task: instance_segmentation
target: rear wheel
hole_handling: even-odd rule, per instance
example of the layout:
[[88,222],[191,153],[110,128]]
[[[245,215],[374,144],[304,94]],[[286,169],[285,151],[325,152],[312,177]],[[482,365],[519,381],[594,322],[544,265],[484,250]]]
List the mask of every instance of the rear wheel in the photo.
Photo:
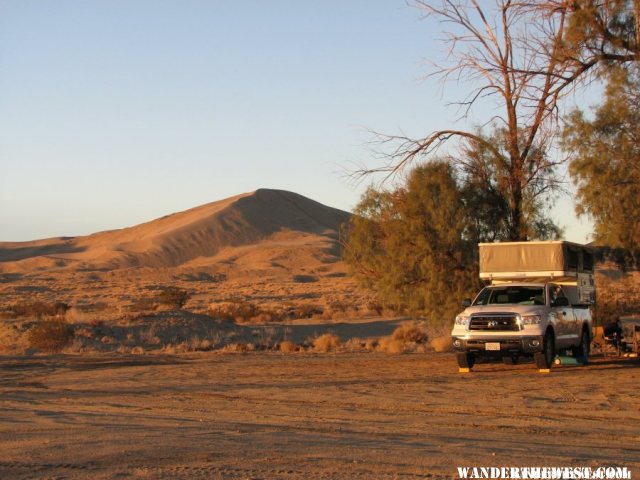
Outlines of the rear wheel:
[[460,368],[471,368],[474,366],[475,362],[475,355],[472,353],[467,352],[463,352],[461,353],[457,353],[457,361]]
[[539,369],[548,369],[552,366],[555,356],[555,352],[554,335],[550,330],[546,332],[543,342],[543,351],[534,354],[534,358],[536,365]]
[[588,359],[590,351],[590,336],[587,329],[583,329],[580,341],[580,344],[572,349],[572,353],[574,357],[586,365],[588,363]]

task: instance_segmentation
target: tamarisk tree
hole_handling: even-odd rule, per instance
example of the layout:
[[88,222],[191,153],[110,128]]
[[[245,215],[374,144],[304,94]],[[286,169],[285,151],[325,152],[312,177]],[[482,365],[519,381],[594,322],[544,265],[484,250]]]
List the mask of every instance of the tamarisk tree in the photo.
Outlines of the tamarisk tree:
[[507,240],[525,240],[532,237],[531,224],[539,219],[540,209],[546,209],[560,185],[558,168],[565,160],[547,155],[558,130],[560,106],[563,99],[587,77],[586,73],[598,62],[583,62],[584,58],[568,55],[567,34],[577,31],[571,20],[575,11],[557,2],[537,2],[496,0],[493,8],[486,8],[477,1],[433,0],[418,0],[417,4],[427,16],[438,20],[446,28],[444,41],[447,51],[446,59],[435,63],[433,74],[445,82],[454,79],[465,79],[474,85],[468,96],[455,102],[467,115],[481,100],[492,99],[498,111],[487,123],[491,125],[491,132],[487,136],[481,132],[447,128],[435,131],[422,138],[411,138],[401,135],[379,135],[379,140],[386,152],[386,163],[379,167],[363,169],[361,175],[377,172],[393,175],[415,161],[428,159],[447,142],[456,141],[457,152],[449,154],[451,161],[457,164],[465,150],[482,150],[485,159],[490,161],[484,169],[507,202],[506,234]]

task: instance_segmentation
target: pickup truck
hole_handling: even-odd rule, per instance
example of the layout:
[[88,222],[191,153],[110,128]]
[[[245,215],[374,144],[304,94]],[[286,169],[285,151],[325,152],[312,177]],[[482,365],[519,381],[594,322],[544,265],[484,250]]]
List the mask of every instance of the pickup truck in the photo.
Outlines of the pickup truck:
[[572,305],[566,291],[569,287],[550,282],[540,283],[509,282],[485,287],[472,302],[468,299],[462,302],[465,310],[456,317],[452,335],[452,342],[457,355],[458,366],[472,369],[477,357],[500,357],[506,363],[515,364],[520,357],[532,356],[538,368],[551,368],[557,352],[571,349],[573,356],[580,357],[583,363],[587,361],[591,340],[592,324],[589,306],[584,304]]
[[529,242],[480,243],[479,248],[480,278],[488,283],[473,300],[467,298],[463,302],[464,311],[456,316],[452,332],[452,343],[457,355],[458,366],[471,369],[478,357],[502,358],[505,363],[515,363],[522,357],[533,357],[539,369],[550,369],[557,354],[568,350],[583,363],[587,362],[592,335],[591,305],[595,302],[594,262],[590,247],[564,241],[538,241]]

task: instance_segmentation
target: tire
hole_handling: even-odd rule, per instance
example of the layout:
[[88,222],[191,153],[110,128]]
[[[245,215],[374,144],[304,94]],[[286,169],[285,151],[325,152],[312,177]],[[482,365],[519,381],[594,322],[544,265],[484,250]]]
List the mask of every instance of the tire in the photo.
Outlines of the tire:
[[512,355],[510,356],[503,356],[502,359],[503,363],[507,365],[516,365],[518,362],[518,356],[516,355]]
[[587,329],[583,329],[580,341],[580,344],[572,349],[572,355],[577,359],[581,359],[583,364],[585,365],[588,363],[588,359],[590,351],[590,336]]
[[543,351],[534,354],[534,358],[536,365],[539,369],[550,369],[553,364],[555,356],[555,351],[554,336],[552,331],[548,330],[545,335],[543,342]]
[[472,368],[475,364],[475,356],[473,353],[464,352],[460,353],[457,353],[457,361],[460,368]]

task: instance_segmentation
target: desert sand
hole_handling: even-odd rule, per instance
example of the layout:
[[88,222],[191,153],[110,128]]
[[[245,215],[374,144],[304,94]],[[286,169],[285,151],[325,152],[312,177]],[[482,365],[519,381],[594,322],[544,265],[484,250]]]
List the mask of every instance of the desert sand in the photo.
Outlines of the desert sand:
[[365,309],[372,295],[359,289],[340,257],[340,228],[351,216],[346,212],[334,209],[292,192],[263,189],[166,216],[137,226],[80,237],[53,238],[26,242],[0,242],[0,310],[25,301],[64,302],[74,307],[83,319],[115,321],[129,314],[131,305],[167,286],[185,289],[191,296],[184,308],[192,312],[206,313],[210,304],[224,302],[250,302],[264,309],[285,309],[303,306],[310,311],[325,312],[354,308]]
[[[454,478],[457,466],[625,466],[640,475],[640,405],[637,399],[640,371],[637,359],[597,358],[587,367],[562,366],[543,376],[530,362],[521,365],[479,364],[471,374],[460,374],[449,348],[448,325],[435,326],[423,319],[395,318],[378,305],[371,293],[360,289],[340,257],[340,227],[350,216],[288,191],[259,190],[127,228],[85,236],[0,244],[0,479],[189,479],[378,479]],[[64,319],[75,335],[60,354],[48,354],[30,345],[29,332],[41,320],[18,313],[18,305],[67,303]],[[167,286],[188,292],[188,301],[178,309],[146,302]],[[224,316],[229,307],[250,314]]]
[[226,354],[206,353],[175,356],[138,356],[114,355],[23,357],[0,357],[0,478],[99,479],[155,478],[250,479],[378,479],[453,478],[458,466],[627,466],[634,477],[640,474],[640,412],[637,397],[640,367],[636,360],[600,359],[585,367],[560,367],[543,376],[531,365],[480,364],[472,374],[458,374],[453,354]]

